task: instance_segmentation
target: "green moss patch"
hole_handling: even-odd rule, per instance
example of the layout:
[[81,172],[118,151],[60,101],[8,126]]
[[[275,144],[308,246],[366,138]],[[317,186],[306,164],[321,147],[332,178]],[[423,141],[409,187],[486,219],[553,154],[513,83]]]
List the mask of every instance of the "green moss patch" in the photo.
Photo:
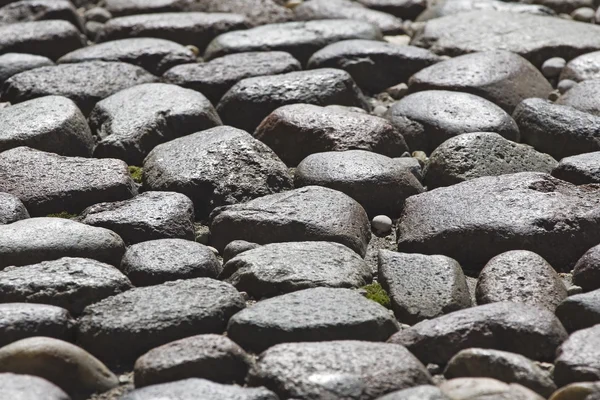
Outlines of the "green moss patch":
[[375,282],[361,288],[367,291],[366,297],[371,300],[376,302],[387,308],[391,308],[391,302],[389,297],[386,291],[382,287],[379,283]]
[[142,183],[143,169],[143,168],[135,166],[129,166],[128,169],[131,176],[133,180],[137,183]]

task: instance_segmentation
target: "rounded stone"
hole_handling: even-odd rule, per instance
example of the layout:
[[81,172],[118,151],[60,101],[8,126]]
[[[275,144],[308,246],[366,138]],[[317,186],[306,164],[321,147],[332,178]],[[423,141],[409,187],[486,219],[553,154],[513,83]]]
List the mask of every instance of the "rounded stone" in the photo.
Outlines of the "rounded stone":
[[393,227],[393,223],[392,219],[385,215],[376,215],[371,221],[371,227],[373,231],[379,235],[385,236],[391,232]]
[[454,400],[466,400],[492,398],[501,399],[537,400],[541,400],[545,399],[534,392],[518,384],[507,384],[498,380],[489,378],[457,378],[441,383],[440,388],[444,394]]
[[558,165],[552,170],[552,175],[560,179],[579,185],[594,183],[600,183],[600,152],[591,152],[563,158]]
[[564,94],[565,93],[572,88],[578,83],[573,80],[569,79],[561,79],[558,84],[557,88],[560,94]]
[[559,57],[554,57],[545,61],[542,65],[541,70],[545,77],[550,78],[554,78],[558,76],[566,65],[566,59]]
[[249,242],[244,240],[235,240],[226,245],[223,251],[223,263],[225,263],[236,256],[246,251],[254,249],[260,247],[260,245],[256,243]]
[[571,16],[575,21],[588,22],[594,22],[595,18],[595,11],[593,8],[587,7],[576,8],[571,14]]
[[573,270],[573,282],[577,285],[583,288],[584,291],[589,291],[597,289],[600,289],[600,244],[589,249],[577,262]]
[[2,83],[12,76],[22,72],[41,67],[54,65],[53,61],[46,57],[31,54],[19,53],[7,53],[0,56],[0,84]]
[[577,82],[586,81],[584,80],[600,79],[600,51],[594,51],[590,52],[587,52],[574,58],[567,63],[560,76],[560,80],[571,80]]
[[595,326],[572,333],[557,350],[557,357],[555,361],[554,380],[559,388],[568,384],[576,382],[591,382],[600,380],[600,324]]
[[14,400],[37,400],[41,399],[48,400],[71,400],[70,396],[57,386],[45,379],[30,375],[6,373],[0,373],[0,386],[2,389],[2,393],[7,399]]
[[26,219],[30,217],[28,212],[24,205],[19,198],[11,194],[3,192],[0,192],[0,225],[7,224],[18,221],[19,220]]
[[600,79],[594,79],[581,82],[568,91],[558,99],[557,104],[570,106],[580,111],[598,116],[600,116],[600,101],[596,95],[600,89]]

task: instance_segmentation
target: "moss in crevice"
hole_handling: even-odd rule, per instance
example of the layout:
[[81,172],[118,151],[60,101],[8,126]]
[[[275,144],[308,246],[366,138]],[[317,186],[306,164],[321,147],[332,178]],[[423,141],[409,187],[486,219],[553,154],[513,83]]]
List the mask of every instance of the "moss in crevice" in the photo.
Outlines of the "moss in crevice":
[[366,291],[366,297],[371,300],[374,301],[387,308],[391,308],[391,302],[388,294],[377,281],[373,283],[362,287],[362,289]]
[[47,217],[60,218],[69,219],[73,219],[77,218],[77,215],[76,214],[72,214],[65,211],[61,211],[63,212],[48,214]]
[[134,182],[142,184],[143,168],[136,166],[129,166],[128,169],[131,176],[134,181]]

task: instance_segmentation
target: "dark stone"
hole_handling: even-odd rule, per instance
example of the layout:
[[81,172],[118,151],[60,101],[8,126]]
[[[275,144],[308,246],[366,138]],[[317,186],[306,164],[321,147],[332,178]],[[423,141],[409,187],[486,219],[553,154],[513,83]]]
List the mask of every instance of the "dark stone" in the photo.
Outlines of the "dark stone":
[[350,289],[313,288],[290,293],[264,300],[236,314],[230,319],[227,329],[228,336],[247,350],[258,353],[277,344],[289,342],[307,342],[344,340],[384,341],[398,330],[397,322],[383,306]]
[[130,246],[123,257],[120,268],[129,278],[135,286],[148,286],[160,284],[172,280],[197,278],[201,277],[216,278],[219,274],[222,268],[214,253],[206,246],[192,241],[179,239],[161,239],[143,242]]
[[600,79],[584,81],[582,81],[569,90],[558,99],[557,104],[570,106],[580,111],[592,114],[596,116],[600,116],[600,102],[595,98],[600,88]]
[[247,78],[237,83],[223,96],[218,105],[217,109],[224,123],[253,133],[264,118],[279,107],[290,104],[303,103],[323,106],[335,104],[360,107],[369,111],[370,106],[360,90],[347,72],[335,69],[326,68],[314,70],[291,72],[285,74]]
[[20,146],[28,146],[35,149],[67,156],[74,156],[91,157],[94,146],[94,139],[84,116],[74,102],[67,98],[58,96],[48,96],[23,102],[0,110],[0,152]]
[[14,400],[37,400],[41,399],[48,400],[72,400],[62,389],[45,379],[30,375],[6,373],[0,373],[0,387],[2,387],[2,393],[7,399]]
[[556,310],[556,314],[568,332],[589,328],[600,323],[600,290],[594,290],[587,293],[572,295],[567,298],[560,304]]
[[127,169],[127,165],[120,160],[108,159],[99,160],[80,157],[66,157],[32,149],[28,147],[19,147],[0,153],[0,191],[8,192],[18,197],[25,205],[32,216],[39,216],[66,211],[72,213],[78,213],[86,207],[104,201],[116,201],[132,197],[137,191]]
[[150,190],[173,191],[184,193],[193,201],[197,219],[206,218],[215,207],[233,204],[275,193],[292,188],[292,182],[286,167],[268,147],[245,132],[228,126],[214,128],[183,137],[157,146],[144,160],[144,186]]
[[258,198],[245,203],[219,208],[211,214],[211,244],[220,251],[229,243],[235,240],[245,240],[260,244],[295,241],[329,241],[344,244],[364,257],[371,236],[369,220],[365,211],[357,202],[341,192],[319,186],[310,186],[302,188]]
[[131,165],[141,165],[147,154],[157,145],[184,136],[220,125],[221,121],[210,101],[200,93],[174,85],[159,83],[149,83],[136,86],[120,91],[97,103],[89,117],[90,127],[100,139],[94,152],[95,156],[105,158],[119,158]]
[[2,83],[12,76],[22,72],[41,67],[55,65],[48,57],[29,54],[19,53],[7,53],[0,56],[0,85]]
[[43,67],[20,73],[8,79],[2,87],[2,100],[14,103],[18,103],[35,98],[51,95],[61,95],[69,98],[75,102],[84,115],[88,116],[97,102],[119,91],[138,84],[154,82],[158,79],[140,67],[120,62],[91,61],[90,62]]
[[477,347],[508,351],[523,355],[534,360],[549,361],[553,360],[556,349],[568,336],[563,326],[553,313],[543,308],[519,303],[501,302],[464,309],[430,320],[423,321],[407,329],[402,330],[390,338],[389,342],[403,344],[424,363],[446,364],[457,352],[468,348]]
[[534,4],[519,4],[519,2],[507,2],[492,0],[437,0],[430,5],[425,11],[420,14],[416,20],[420,22],[451,15],[478,10],[502,11],[503,12],[533,14],[547,16],[555,16],[555,12],[552,9],[542,5]]
[[595,326],[572,333],[569,337],[557,350],[557,357],[555,361],[554,380],[559,388],[570,383],[577,382],[596,381],[600,380],[600,324]]
[[278,108],[265,118],[256,130],[255,137],[268,145],[289,166],[294,167],[310,154],[332,151],[342,151],[356,149],[366,150],[392,157],[399,157],[408,150],[402,134],[388,121],[380,117],[354,112],[342,111],[328,107],[322,107],[306,104],[295,104]]
[[160,285],[132,289],[118,295],[110,297],[87,307],[79,321],[77,340],[79,345],[107,363],[129,365],[149,350],[164,344],[193,335],[208,333],[223,333],[230,317],[245,306],[243,298],[231,285],[208,278],[197,278],[164,283]]
[[388,394],[382,397],[378,398],[378,400],[451,400],[445,396],[441,390],[435,386],[429,385],[421,385],[415,387],[394,392]]
[[519,141],[519,129],[513,119],[503,110],[498,106],[487,100],[472,94],[458,92],[433,90],[411,94],[394,103],[388,110],[385,116],[402,133],[411,151],[420,150],[430,153],[442,143],[450,138],[464,133],[477,132],[495,132],[509,140]]
[[404,19],[414,20],[426,7],[426,1],[422,0],[358,0],[358,2],[371,9],[384,12],[395,16]]
[[584,54],[577,57],[568,62],[561,72],[559,81],[567,79],[577,82],[583,81],[585,80],[600,79],[600,51],[596,51],[590,53]]
[[223,257],[223,262],[224,264],[229,261],[229,260],[246,251],[258,248],[258,247],[262,246],[256,243],[249,242],[242,240],[234,240],[225,246],[222,257]]
[[50,337],[67,341],[73,341],[75,322],[67,310],[59,307],[49,305],[20,303],[10,303],[6,304],[0,304],[0,347],[25,338],[36,336],[41,336]]
[[270,52],[253,52],[233,54],[217,58],[205,63],[185,64],[173,67],[162,76],[165,81],[198,91],[207,97],[213,104],[217,104],[226,92],[235,84],[245,78],[268,75],[274,75],[296,71],[301,69],[300,63],[288,53],[274,51]]
[[151,240],[175,238],[194,240],[194,208],[191,200],[181,193],[169,192],[145,192],[131,199],[117,202],[98,203],[85,209],[79,218],[82,223],[109,229],[117,233],[124,241],[128,245]]
[[[439,61],[439,57],[430,51],[412,46],[405,46],[373,40],[346,40],[331,44],[313,54],[308,62],[308,68],[336,68],[345,70],[350,74],[359,87],[372,93],[379,93],[387,88],[403,82],[407,82],[410,77],[417,72]],[[311,4],[313,0],[304,4]]]
[[145,386],[175,381],[190,378],[201,378],[220,383],[243,383],[249,367],[253,362],[243,349],[225,336],[213,334],[207,334],[188,337],[172,342],[153,349],[139,358],[135,363],[134,374],[135,387],[139,388]]
[[178,11],[185,11],[187,5],[191,3],[186,0],[104,0],[104,6],[113,16],[118,17],[127,15],[159,13]]
[[445,395],[454,400],[481,400],[485,399],[504,400],[543,400],[545,399],[532,391],[518,384],[514,383],[508,384],[492,378],[456,378],[451,380],[443,382],[439,387]]
[[379,250],[378,257],[378,270],[379,282],[389,295],[392,307],[399,321],[408,324],[413,324],[426,319],[432,319],[444,314],[471,306],[471,300],[465,276],[460,266],[456,261],[444,256],[437,255],[430,256],[418,254],[399,253],[386,250]]
[[577,262],[573,270],[573,282],[578,286],[582,287],[584,291],[589,291],[597,289],[600,289],[600,244],[589,249]]
[[0,25],[43,20],[65,20],[70,22],[80,30],[83,31],[83,18],[78,14],[76,9],[72,2],[67,0],[21,0],[11,2],[0,9]]
[[558,178],[578,185],[594,183],[600,183],[600,152],[593,152],[589,153],[562,158],[551,174]]
[[431,383],[431,377],[422,364],[402,346],[383,343],[372,343],[361,341],[332,341],[330,342],[280,344],[269,349],[260,356],[256,365],[250,372],[248,378],[250,385],[263,385],[277,392],[282,398],[313,399],[330,399],[367,400],[376,398],[390,391]]
[[27,210],[24,205],[19,198],[13,195],[8,193],[0,192],[0,225],[7,224],[18,221],[23,219],[30,218],[29,214]]

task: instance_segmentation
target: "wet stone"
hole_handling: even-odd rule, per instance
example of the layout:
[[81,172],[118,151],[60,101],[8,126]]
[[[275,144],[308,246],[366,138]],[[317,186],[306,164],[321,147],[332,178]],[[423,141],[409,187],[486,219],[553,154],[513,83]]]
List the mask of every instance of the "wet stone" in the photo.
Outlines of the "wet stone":
[[47,57],[30,54],[20,53],[7,53],[0,56],[0,84],[2,83],[12,76],[22,72],[41,67],[54,65],[54,63]]
[[37,400],[41,398],[48,400],[72,400],[62,389],[45,379],[30,375],[6,373],[0,373],[0,384],[3,394],[7,399],[18,400]]
[[19,198],[13,195],[8,193],[0,192],[0,225],[7,224],[20,220],[25,219],[30,217],[28,212],[24,205]]

